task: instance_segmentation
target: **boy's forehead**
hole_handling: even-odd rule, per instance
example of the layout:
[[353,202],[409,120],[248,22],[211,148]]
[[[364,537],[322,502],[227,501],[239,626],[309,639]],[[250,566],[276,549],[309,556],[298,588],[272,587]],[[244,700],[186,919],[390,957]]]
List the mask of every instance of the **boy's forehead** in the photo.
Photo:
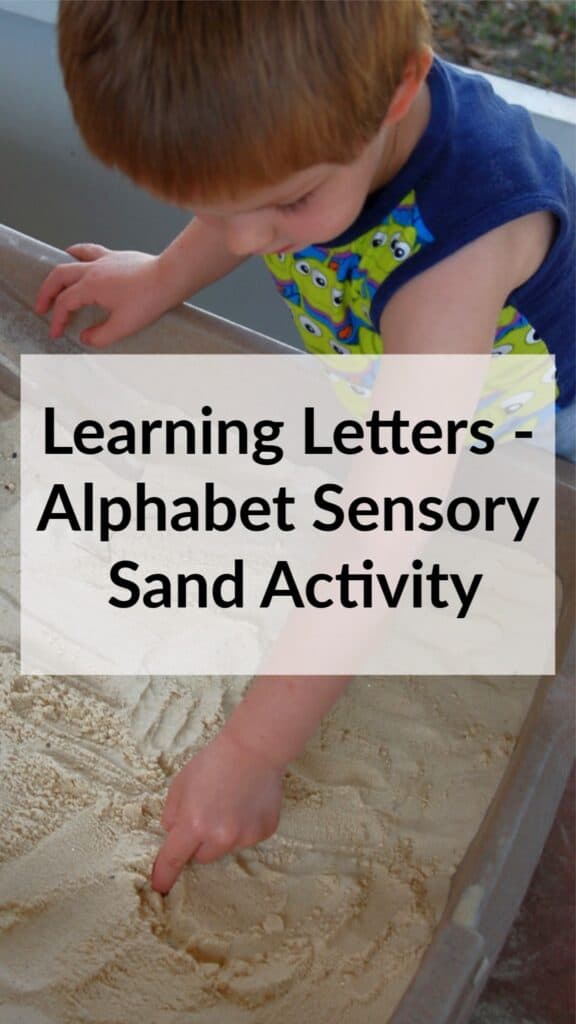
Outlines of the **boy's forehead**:
[[244,197],[228,201],[223,199],[213,203],[207,202],[190,202],[190,206],[197,212],[209,215],[220,216],[229,216],[236,213],[253,212],[276,204],[289,203],[303,194],[316,188],[328,178],[333,167],[327,163],[310,167],[289,176],[277,184],[252,191]]

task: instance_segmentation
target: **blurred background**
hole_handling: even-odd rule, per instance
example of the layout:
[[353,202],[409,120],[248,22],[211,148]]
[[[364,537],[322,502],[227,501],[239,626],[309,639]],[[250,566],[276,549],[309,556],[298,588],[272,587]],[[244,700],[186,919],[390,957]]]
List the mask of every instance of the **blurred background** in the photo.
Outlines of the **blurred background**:
[[576,94],[575,36],[576,6],[571,0],[427,0],[432,19],[437,52],[447,60],[478,70],[492,73],[571,96]]

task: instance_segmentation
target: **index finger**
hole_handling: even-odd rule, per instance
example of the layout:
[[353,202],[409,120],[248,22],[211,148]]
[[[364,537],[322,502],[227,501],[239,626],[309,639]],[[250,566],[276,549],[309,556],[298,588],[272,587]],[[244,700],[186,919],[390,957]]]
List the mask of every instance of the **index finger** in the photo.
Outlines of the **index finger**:
[[37,294],[33,310],[39,315],[43,315],[49,308],[53,301],[60,292],[76,283],[81,277],[84,271],[82,265],[76,262],[62,264],[52,270],[44,280]]
[[191,829],[181,825],[176,825],[169,833],[156,859],[152,874],[152,888],[163,894],[169,892],[179,876],[183,868],[193,857],[201,842],[200,837]]

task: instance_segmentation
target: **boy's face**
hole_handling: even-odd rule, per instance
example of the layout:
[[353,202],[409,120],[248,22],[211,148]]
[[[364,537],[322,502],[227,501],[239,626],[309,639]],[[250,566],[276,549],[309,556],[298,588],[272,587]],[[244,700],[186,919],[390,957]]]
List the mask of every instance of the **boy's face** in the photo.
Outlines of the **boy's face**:
[[292,175],[278,184],[252,193],[244,199],[211,205],[194,204],[194,212],[199,220],[222,230],[228,250],[235,255],[244,256],[290,250],[296,251],[339,235],[352,224],[360,212],[368,194],[387,179],[385,171],[390,148],[394,140],[394,128],[383,124],[379,132],[350,164],[318,164]]

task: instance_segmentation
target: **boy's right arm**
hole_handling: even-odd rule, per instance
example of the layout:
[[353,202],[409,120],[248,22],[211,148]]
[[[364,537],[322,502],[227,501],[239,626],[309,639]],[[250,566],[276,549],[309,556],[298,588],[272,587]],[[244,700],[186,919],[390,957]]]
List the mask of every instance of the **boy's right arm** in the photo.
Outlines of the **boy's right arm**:
[[80,339],[96,347],[104,347],[129,335],[155,321],[166,311],[198,291],[224,276],[240,264],[246,258],[234,256],[227,250],[223,235],[218,229],[194,219],[161,255],[154,256],[139,252],[116,252],[99,245],[85,244],[71,246],[67,251],[76,258],[76,262],[57,266],[48,276],[40,288],[35,305],[35,312],[43,316],[53,304],[50,336],[55,339],[63,333],[72,312],[95,303],[110,314],[105,322],[83,332]]

